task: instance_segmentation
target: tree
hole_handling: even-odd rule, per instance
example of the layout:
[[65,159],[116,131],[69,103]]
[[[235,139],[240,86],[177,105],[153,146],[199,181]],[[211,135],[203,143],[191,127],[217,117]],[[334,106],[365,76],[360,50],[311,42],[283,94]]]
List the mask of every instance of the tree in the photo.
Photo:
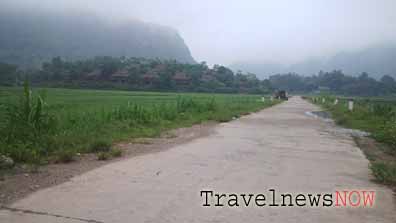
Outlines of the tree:
[[16,78],[17,66],[0,62],[0,84],[5,84],[9,85],[10,84],[15,83]]
[[234,75],[232,71],[232,70],[229,69],[223,66],[218,65],[214,65],[213,71],[214,69],[216,79],[221,82],[225,84],[227,87],[231,87],[233,83],[234,79]]
[[107,79],[122,66],[122,65],[121,61],[111,57],[104,57],[96,59],[99,60],[100,64],[99,66],[102,72],[102,77],[105,79]]
[[394,78],[388,75],[384,75],[381,79],[382,80],[380,80],[387,92],[390,93],[396,92],[396,82]]
[[172,73],[168,71],[164,71],[159,74],[160,79],[159,82],[159,88],[162,89],[167,90],[171,90],[175,88],[175,84],[172,78]]
[[395,79],[392,77],[388,75],[384,75],[381,79],[381,82],[385,84],[394,85],[395,85]]
[[360,80],[362,81],[365,80],[369,79],[369,77],[368,73],[364,72],[360,74],[359,79]]

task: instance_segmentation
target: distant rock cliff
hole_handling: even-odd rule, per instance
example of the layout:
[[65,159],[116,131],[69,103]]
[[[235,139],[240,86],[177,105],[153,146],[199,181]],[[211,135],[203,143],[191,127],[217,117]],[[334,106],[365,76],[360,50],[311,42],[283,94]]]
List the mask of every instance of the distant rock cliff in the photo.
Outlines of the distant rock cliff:
[[135,20],[121,23],[113,23],[107,22],[95,16],[87,14],[75,14],[35,13],[28,12],[6,11],[0,9],[0,61],[20,65],[24,67],[39,66],[42,62],[54,57],[59,56],[68,59],[79,59],[97,56],[130,57],[139,57],[169,59],[174,59],[180,62],[193,63],[195,62],[190,53],[189,49],[180,35],[174,29],[153,24],[150,24]]

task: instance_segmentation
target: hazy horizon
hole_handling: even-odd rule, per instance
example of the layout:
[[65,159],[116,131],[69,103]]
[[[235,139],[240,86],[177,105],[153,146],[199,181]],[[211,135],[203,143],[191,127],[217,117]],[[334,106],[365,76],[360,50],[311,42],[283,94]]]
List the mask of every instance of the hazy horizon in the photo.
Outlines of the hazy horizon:
[[94,13],[112,22],[125,20],[136,19],[174,28],[179,32],[190,49],[197,62],[206,61],[210,64],[231,64],[237,62],[291,64],[318,57],[329,57],[339,52],[358,50],[377,45],[388,44],[394,44],[396,37],[396,13],[394,13],[396,2],[391,0],[372,1],[368,0],[355,0],[347,1],[335,0],[331,2],[320,0],[284,1],[261,1],[255,0],[243,1],[223,0],[214,2],[205,0],[195,1],[172,0],[164,2],[149,0],[143,2],[131,0],[114,0],[110,2],[102,0],[62,0],[58,1],[42,0],[4,0],[2,5],[26,9],[33,11],[47,10],[57,13],[61,11],[69,12]]

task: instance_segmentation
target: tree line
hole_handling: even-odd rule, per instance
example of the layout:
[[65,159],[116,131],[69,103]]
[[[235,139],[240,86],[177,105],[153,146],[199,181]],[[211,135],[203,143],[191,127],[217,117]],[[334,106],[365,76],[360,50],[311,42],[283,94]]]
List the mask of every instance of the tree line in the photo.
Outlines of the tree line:
[[379,80],[372,78],[369,74],[364,72],[358,76],[350,76],[345,74],[340,70],[335,70],[330,72],[326,72],[320,71],[317,75],[307,76],[303,76],[295,73],[279,74],[270,76],[269,81],[274,88],[280,88],[290,92],[305,93],[314,93],[325,92],[342,95],[369,96],[380,96],[396,94],[396,80],[391,76],[385,75]]
[[47,87],[83,88],[104,89],[167,91],[211,92],[216,93],[240,93],[263,94],[271,93],[275,90],[285,90],[292,93],[314,93],[325,92],[342,95],[375,96],[392,95],[396,94],[396,80],[391,76],[385,75],[379,80],[373,79],[367,72],[357,76],[351,76],[344,74],[340,69],[329,72],[320,71],[317,75],[305,76],[294,73],[279,74],[273,75],[264,80],[259,80],[255,74],[249,73],[235,72],[225,66],[215,65],[210,69],[205,62],[192,64],[178,62],[174,60],[167,60],[140,58],[112,57],[96,57],[91,59],[67,61],[57,56],[50,61],[43,63],[40,69],[26,70],[21,70],[15,65],[0,63],[0,85],[12,86],[21,84],[26,77],[30,80],[33,85]]
[[55,57],[51,61],[43,63],[41,69],[19,71],[16,66],[5,64],[0,65],[0,83],[3,85],[14,85],[22,81],[26,75],[33,85],[53,87],[92,88],[107,89],[140,90],[179,91],[205,92],[228,93],[251,93],[260,94],[268,93],[272,90],[268,80],[259,80],[255,75],[250,73],[234,72],[225,66],[215,65],[210,69],[205,62],[197,64],[180,63],[174,60],[163,60],[157,59],[114,57],[96,57],[91,59],[72,61],[66,61],[59,57]]

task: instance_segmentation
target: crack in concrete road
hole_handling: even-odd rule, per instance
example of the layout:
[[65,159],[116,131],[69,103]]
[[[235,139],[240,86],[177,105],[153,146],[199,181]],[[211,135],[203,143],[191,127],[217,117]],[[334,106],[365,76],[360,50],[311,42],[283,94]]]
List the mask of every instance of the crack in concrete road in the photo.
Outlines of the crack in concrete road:
[[1,210],[6,210],[12,212],[20,212],[24,214],[39,215],[44,216],[48,216],[53,217],[66,219],[71,220],[75,220],[83,222],[92,223],[104,223],[104,222],[91,219],[76,218],[76,217],[65,216],[57,214],[52,214],[52,213],[36,211],[23,209],[17,208],[13,208],[5,206],[1,206],[0,209]]

